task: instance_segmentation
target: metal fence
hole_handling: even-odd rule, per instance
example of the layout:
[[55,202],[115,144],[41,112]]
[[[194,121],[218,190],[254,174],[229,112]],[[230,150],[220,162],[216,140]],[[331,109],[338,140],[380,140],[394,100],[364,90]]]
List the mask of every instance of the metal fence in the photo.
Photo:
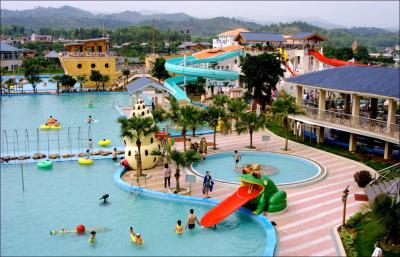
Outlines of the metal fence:
[[45,130],[37,129],[33,130],[25,129],[1,130],[1,158],[10,157],[17,158],[23,156],[30,156],[39,153],[44,154],[47,156],[54,154],[62,155],[65,154],[75,154],[83,151],[89,147],[89,138],[92,138],[91,126],[80,126],[78,127],[67,127],[60,130]]

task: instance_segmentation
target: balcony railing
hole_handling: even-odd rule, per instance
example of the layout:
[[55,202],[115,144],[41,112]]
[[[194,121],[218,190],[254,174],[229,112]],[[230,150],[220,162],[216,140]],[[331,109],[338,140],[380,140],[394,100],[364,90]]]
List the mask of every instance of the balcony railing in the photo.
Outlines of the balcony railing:
[[108,51],[110,52],[63,52],[59,53],[59,56],[62,57],[104,57],[109,56],[116,57],[118,56],[116,52],[112,51]]
[[310,107],[303,107],[304,115],[314,120],[317,120],[356,129],[392,137],[398,139],[400,135],[400,125],[396,124],[389,124],[385,121],[358,116],[351,116],[353,115],[338,112],[334,112],[326,110],[319,110],[318,108]]

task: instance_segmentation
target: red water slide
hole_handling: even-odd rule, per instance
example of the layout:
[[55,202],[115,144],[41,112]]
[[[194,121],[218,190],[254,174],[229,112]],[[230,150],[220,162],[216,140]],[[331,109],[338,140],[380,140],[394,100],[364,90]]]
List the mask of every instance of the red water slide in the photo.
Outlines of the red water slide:
[[287,70],[291,73],[292,76],[296,76],[296,75],[292,70],[288,64],[287,62],[285,65]]
[[369,65],[360,64],[352,62],[345,61],[329,58],[328,58],[319,52],[309,51],[308,52],[309,54],[315,57],[320,61],[326,64],[331,66],[338,67],[348,65],[364,66],[368,66]]
[[255,188],[249,195],[248,190],[248,186],[242,186],[229,197],[213,208],[204,215],[201,220],[200,224],[205,227],[211,227],[215,225],[224,219],[236,210],[252,199],[256,198],[263,189],[261,187]]

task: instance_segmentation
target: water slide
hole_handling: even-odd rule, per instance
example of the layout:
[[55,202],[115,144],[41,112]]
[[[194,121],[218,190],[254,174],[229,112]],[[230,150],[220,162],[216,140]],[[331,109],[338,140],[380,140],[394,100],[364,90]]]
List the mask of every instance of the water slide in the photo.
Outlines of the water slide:
[[287,62],[285,66],[286,68],[290,73],[293,77],[297,75],[293,72],[288,63]]
[[228,70],[217,70],[213,69],[199,68],[189,66],[194,64],[209,63],[215,63],[223,60],[241,55],[243,55],[243,52],[239,50],[227,52],[216,56],[206,58],[198,59],[193,56],[186,56],[186,66],[184,66],[184,57],[179,57],[170,59],[165,62],[165,67],[168,72],[184,75],[180,76],[172,77],[164,81],[164,85],[169,92],[177,101],[184,100],[191,102],[187,95],[178,85],[183,83],[186,76],[186,82],[195,81],[199,77],[209,78],[217,80],[237,80],[239,76],[237,72]]
[[215,225],[224,219],[249,201],[255,198],[260,194],[263,189],[261,188],[255,188],[249,195],[248,190],[248,186],[240,186],[238,190],[236,191],[230,196],[219,204],[206,213],[201,219],[200,224],[205,227],[211,227]]
[[329,58],[328,58],[319,52],[312,51],[308,51],[309,54],[315,57],[320,61],[326,64],[331,66],[338,67],[347,65],[366,66],[368,66],[363,64],[359,64],[352,62],[345,61]]

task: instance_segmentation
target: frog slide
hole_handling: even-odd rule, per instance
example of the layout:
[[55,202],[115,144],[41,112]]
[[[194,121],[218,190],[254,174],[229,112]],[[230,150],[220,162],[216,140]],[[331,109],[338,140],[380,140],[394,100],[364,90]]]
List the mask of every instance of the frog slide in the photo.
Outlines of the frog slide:
[[243,206],[252,210],[253,210],[253,214],[257,215],[265,211],[272,213],[282,211],[287,209],[286,192],[278,190],[278,189],[272,180],[266,176],[262,176],[259,178],[253,174],[243,174],[240,178],[241,186],[229,197],[206,213],[201,219],[200,224],[205,227],[211,227],[222,221],[236,210]]

